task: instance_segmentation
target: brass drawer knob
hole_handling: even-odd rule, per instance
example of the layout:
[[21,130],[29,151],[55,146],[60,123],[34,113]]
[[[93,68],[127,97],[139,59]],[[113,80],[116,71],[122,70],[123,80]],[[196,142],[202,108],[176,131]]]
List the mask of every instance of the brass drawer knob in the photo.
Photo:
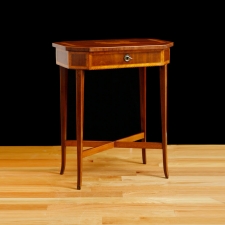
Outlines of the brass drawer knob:
[[129,54],[126,54],[124,57],[124,61],[129,62],[132,58],[132,56],[131,58]]

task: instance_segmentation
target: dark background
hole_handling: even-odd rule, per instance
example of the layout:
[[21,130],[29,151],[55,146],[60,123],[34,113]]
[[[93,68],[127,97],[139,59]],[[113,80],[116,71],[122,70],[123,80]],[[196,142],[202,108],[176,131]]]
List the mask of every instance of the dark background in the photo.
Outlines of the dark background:
[[[210,15],[216,11],[210,6],[203,9],[183,4],[174,6],[169,4],[157,6],[138,5],[122,8],[115,4],[108,3],[100,8],[93,6],[86,2],[86,6],[77,5],[72,7],[64,2],[60,5],[43,6],[39,5],[31,5],[16,14],[8,11],[9,21],[2,26],[1,55],[5,58],[1,60],[0,92],[1,96],[0,129],[0,145],[60,145],[59,83],[59,68],[55,63],[55,50],[52,46],[52,42],[68,40],[112,39],[127,38],[155,38],[173,41],[175,46],[171,48],[171,61],[168,67],[168,144],[225,144],[225,118],[224,99],[225,95],[224,82],[223,58],[218,55],[223,52],[221,19],[218,12],[212,19]],[[85,124],[84,139],[112,140],[130,135],[140,131],[139,115],[138,78],[138,69],[117,69],[115,70],[87,71],[85,79]],[[158,68],[147,68],[147,141],[161,141],[160,127],[159,77]],[[68,122],[68,139],[75,139],[75,71],[69,71],[69,99]],[[19,5],[20,9],[24,7]]]

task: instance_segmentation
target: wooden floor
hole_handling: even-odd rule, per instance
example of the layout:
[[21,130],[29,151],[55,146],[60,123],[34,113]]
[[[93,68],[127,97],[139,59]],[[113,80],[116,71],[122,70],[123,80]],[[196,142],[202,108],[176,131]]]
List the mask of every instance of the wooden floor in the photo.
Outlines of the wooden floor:
[[79,225],[99,225],[104,224],[125,225],[177,224],[192,224],[199,225],[225,224],[225,145],[216,146],[170,145],[169,150],[169,164],[170,178],[166,180],[163,176],[161,150],[147,150],[147,165],[141,164],[141,149],[113,149],[85,158],[83,166],[83,183],[82,190],[76,190],[76,148],[68,147],[67,167],[64,175],[59,175],[60,163],[60,147],[0,147],[0,225],[14,224],[21,225]]

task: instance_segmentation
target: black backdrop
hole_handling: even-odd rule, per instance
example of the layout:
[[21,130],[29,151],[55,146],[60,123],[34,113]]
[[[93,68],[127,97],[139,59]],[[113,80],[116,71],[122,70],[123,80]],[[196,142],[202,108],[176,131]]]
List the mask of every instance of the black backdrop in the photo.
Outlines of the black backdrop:
[[[3,59],[1,69],[1,90],[0,145],[60,145],[59,84],[59,69],[55,62],[55,54],[52,42],[67,40],[109,39],[130,38],[155,38],[173,41],[175,46],[171,48],[171,62],[168,68],[168,144],[225,144],[225,137],[224,133],[225,119],[224,99],[225,95],[223,78],[224,74],[221,57],[218,56],[218,46],[221,28],[210,21],[206,15],[200,14],[198,9],[187,12],[168,6],[147,8],[140,5],[129,8],[112,8],[110,4],[101,10],[90,12],[93,6],[89,6],[89,12],[72,8],[73,7],[54,6],[48,8],[41,6],[33,6],[14,17],[11,23],[4,26],[2,38],[2,53]],[[115,69],[117,70],[87,71],[85,79],[85,128],[84,135],[85,139],[113,140],[139,132],[140,127],[139,118],[138,75],[137,69]],[[147,75],[147,137],[148,141],[161,141],[160,126],[159,81],[158,68],[147,68]],[[69,101],[68,124],[68,139],[75,139],[75,76],[74,71],[69,71]]]

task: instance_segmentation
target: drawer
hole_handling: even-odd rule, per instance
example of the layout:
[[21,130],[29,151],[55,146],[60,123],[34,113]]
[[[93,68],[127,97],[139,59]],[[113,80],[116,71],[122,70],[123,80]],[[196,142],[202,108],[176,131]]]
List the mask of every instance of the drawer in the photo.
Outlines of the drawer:
[[89,60],[89,69],[102,69],[119,68],[140,67],[154,66],[158,66],[163,65],[169,63],[169,49],[165,49],[167,50],[162,50],[146,52],[129,52],[115,53],[109,54],[111,53],[105,53],[91,54]]

